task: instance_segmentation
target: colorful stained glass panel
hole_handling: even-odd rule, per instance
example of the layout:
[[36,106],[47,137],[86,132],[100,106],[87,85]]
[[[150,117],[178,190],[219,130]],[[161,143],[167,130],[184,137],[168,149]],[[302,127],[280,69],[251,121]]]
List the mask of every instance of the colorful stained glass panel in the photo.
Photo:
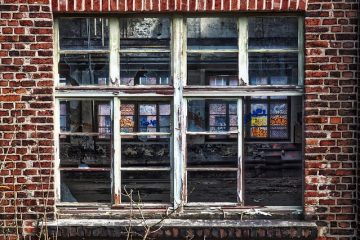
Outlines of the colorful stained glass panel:
[[285,103],[277,103],[275,104],[270,104],[270,114],[287,114],[288,109],[288,105]]
[[268,133],[268,128],[266,127],[251,127],[250,134],[251,137],[258,138],[266,138]]

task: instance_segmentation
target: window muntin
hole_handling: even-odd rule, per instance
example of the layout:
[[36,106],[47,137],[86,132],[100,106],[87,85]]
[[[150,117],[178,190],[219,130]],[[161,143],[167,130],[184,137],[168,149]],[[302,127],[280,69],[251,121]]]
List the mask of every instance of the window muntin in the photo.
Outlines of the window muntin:
[[[235,89],[246,89],[247,85],[258,85],[253,94],[253,100],[274,101],[287,101],[277,93],[266,98],[261,92],[271,85],[285,85],[289,90],[279,89],[283,96],[299,94],[291,89],[291,85],[297,85],[301,80],[300,50],[293,48],[293,42],[262,47],[258,39],[250,37],[246,25],[250,22],[250,18],[228,18],[219,25],[210,18],[205,18],[210,22],[202,21],[200,34],[191,35],[185,42],[169,33],[177,32],[179,24],[172,24],[172,31],[169,24],[176,19],[170,19],[168,24],[160,19],[151,21],[128,18],[118,20],[110,19],[109,24],[110,32],[109,49],[100,47],[88,49],[60,49],[60,58],[71,55],[109,56],[106,84],[115,87],[126,87],[134,90],[124,93],[120,91],[120,96],[106,95],[111,103],[111,114],[119,115],[112,123],[115,133],[107,127],[107,114],[94,114],[105,124],[97,124],[97,131],[80,133],[92,135],[90,142],[109,142],[115,139],[111,144],[115,150],[115,155],[110,151],[110,161],[102,165],[97,165],[89,161],[82,165],[62,165],[60,181],[71,184],[70,172],[88,173],[97,172],[110,177],[101,183],[107,190],[102,191],[107,196],[99,196],[93,201],[121,204],[128,202],[124,189],[133,189],[136,197],[137,191],[141,192],[139,201],[143,203],[166,203],[183,204],[216,202],[221,205],[225,203],[244,204],[243,197],[246,205],[256,205],[257,197],[253,200],[251,195],[246,199],[244,183],[241,179],[246,170],[241,168],[248,166],[245,154],[241,149],[249,146],[254,139],[249,139],[242,129],[247,129],[246,120],[247,103],[243,104],[249,93],[239,91],[232,93]],[[210,111],[210,106],[204,116],[204,128],[195,130],[179,128],[185,135],[183,142],[186,151],[191,152],[184,167],[173,166],[181,161],[179,156],[173,152],[174,144],[179,144],[179,139],[172,136],[180,125],[172,125],[173,118],[180,118],[188,112],[186,103],[194,100],[187,97],[186,93],[180,92],[186,84],[183,79],[178,76],[179,71],[183,77],[187,75],[187,84],[196,89],[200,89],[196,100],[217,104],[219,100],[236,103],[237,114],[231,113],[229,103],[225,108],[228,113]],[[147,104],[158,103],[181,96],[180,105],[184,112],[175,111],[178,105],[171,106],[170,114],[165,116],[141,115],[150,124],[141,130],[140,113],[126,115],[120,106],[124,103]],[[294,143],[296,134],[292,124],[293,119],[301,113],[293,114],[294,106],[288,106],[290,113],[287,120],[289,125],[287,139],[274,139],[272,143]],[[172,85],[173,81],[171,74],[177,76],[175,94],[158,95],[160,85]],[[61,103],[59,116],[63,131],[69,127],[67,114],[63,114],[66,104]],[[148,95],[136,90],[136,86],[151,85]],[[122,25],[125,19],[126,25],[136,24],[135,33],[123,33],[129,30]],[[176,194],[180,192],[179,180],[187,190],[180,198],[180,202],[174,200],[179,198]],[[141,81],[135,81],[136,72],[147,71]],[[186,50],[186,58],[174,60],[173,55],[182,56],[178,50]],[[66,202],[82,202],[81,198],[75,199],[63,197],[59,200]],[[63,132],[60,138],[63,142],[67,140],[72,133]],[[151,31],[136,33],[147,24],[151,25]],[[220,87],[216,93],[206,89],[204,85]],[[103,81],[93,81],[90,85],[96,85],[103,91]],[[100,96],[92,95],[85,89],[86,98],[93,99]],[[206,191],[220,193],[210,198],[206,197]],[[265,144],[270,139],[259,139],[254,143]],[[249,40],[249,50],[243,47],[246,40]],[[117,198],[117,188],[121,190],[120,202]],[[62,80],[64,87],[70,86],[69,81]],[[203,148],[203,155],[198,154],[196,148]],[[251,67],[247,66],[244,56],[249,56],[248,60]],[[210,154],[213,149],[218,149],[221,153]],[[188,58],[187,71],[182,67]],[[160,29],[162,33],[157,38],[155,32]],[[289,67],[300,69],[290,73]],[[268,113],[267,121],[271,121],[271,115],[277,115]],[[250,46],[250,41],[256,41],[255,47]],[[227,34],[215,36],[221,30]],[[259,79],[251,83],[252,75]],[[180,179],[182,172],[186,175],[185,179]],[[153,184],[149,184],[148,178],[153,178]],[[225,31],[221,28],[229,25],[229,29]],[[117,155],[116,148],[121,149],[121,153]],[[260,203],[272,205],[271,201]],[[135,67],[126,67],[129,62]],[[79,85],[89,84],[84,80]],[[113,41],[116,34],[119,41]],[[293,59],[290,65],[286,61]],[[165,126],[160,130],[161,122]],[[252,186],[248,185],[249,194]],[[201,33],[206,28],[207,33]],[[179,86],[177,81],[183,81]],[[115,169],[111,170],[113,162]],[[119,43],[114,47],[113,42]],[[188,27],[192,27],[188,20]],[[247,181],[257,180],[249,178]],[[302,205],[295,201],[295,205]],[[181,124],[186,125],[187,120]],[[126,63],[126,58],[131,60]],[[282,38],[278,41],[286,41]],[[66,96],[66,92],[60,96]],[[269,147],[274,150],[274,146]]]

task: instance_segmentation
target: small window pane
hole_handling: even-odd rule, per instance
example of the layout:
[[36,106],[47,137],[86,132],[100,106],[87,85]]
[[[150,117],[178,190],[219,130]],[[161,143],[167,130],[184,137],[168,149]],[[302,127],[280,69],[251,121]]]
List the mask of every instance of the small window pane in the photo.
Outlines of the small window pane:
[[187,18],[187,44],[189,49],[237,49],[237,20],[233,18]]
[[187,71],[187,79],[188,85],[200,85],[223,86],[236,86],[240,85],[239,83],[237,71],[238,71],[238,54],[207,54],[203,54],[188,54],[187,62],[188,66]]
[[188,115],[187,113],[188,121],[188,131],[196,132],[197,131],[207,131],[220,132],[236,130],[237,128],[237,105],[236,101],[212,100],[189,100],[188,103]]
[[295,17],[250,17],[249,20],[249,49],[262,48],[278,48],[282,49],[287,48],[298,48],[298,19]]
[[250,85],[275,85],[298,84],[298,55],[295,53],[278,54],[268,53],[249,53],[249,65]]
[[61,171],[61,201],[66,202],[88,202],[111,203],[111,180],[109,171],[100,172],[72,171]]
[[131,198],[135,203],[140,203],[144,202],[149,203],[170,203],[170,194],[171,190],[170,181],[170,173],[167,171],[161,171],[156,172],[150,171],[122,171],[121,175],[122,177],[122,197],[121,195],[122,202],[130,202]]
[[188,201],[191,202],[237,202],[237,172],[204,171],[199,172],[197,171],[188,171],[187,176],[187,185]]
[[109,54],[62,54],[60,57],[59,68],[60,80],[59,85],[77,86],[82,85],[109,85]]
[[73,136],[60,135],[60,167],[65,167],[80,168],[84,169],[92,167],[111,167],[112,151],[111,146],[111,142],[110,138],[104,138],[100,136]]
[[137,85],[171,85],[170,66],[170,53],[124,53],[120,55],[121,69],[120,76],[122,85],[132,86]]
[[99,133],[99,135],[104,137],[111,134],[112,128],[111,111],[110,102],[102,101],[80,100],[70,100],[66,101],[60,101],[60,130],[63,132],[84,132]]
[[103,49],[108,48],[109,44],[109,23],[108,19],[104,18],[59,18],[60,49],[64,50],[69,49]]
[[163,48],[168,49],[170,48],[170,18],[124,18],[120,20],[120,48],[130,50],[128,49],[145,48],[159,49]]
[[154,139],[147,139],[142,136],[141,135],[140,139],[130,139],[122,138],[122,143],[121,147],[122,157],[121,162],[123,167],[136,167],[134,166],[143,167],[170,167],[170,137]]
[[233,136],[225,140],[217,141],[212,140],[222,136],[211,136],[197,135],[195,136],[187,136],[187,167],[215,167],[219,168],[224,167],[237,167],[238,163],[238,145],[237,136]]

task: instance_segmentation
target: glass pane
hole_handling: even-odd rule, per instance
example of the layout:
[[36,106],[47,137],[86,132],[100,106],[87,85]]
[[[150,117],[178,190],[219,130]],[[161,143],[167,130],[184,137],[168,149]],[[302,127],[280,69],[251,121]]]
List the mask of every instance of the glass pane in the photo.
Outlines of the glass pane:
[[187,74],[187,85],[201,85],[224,86],[235,86],[240,85],[239,82],[237,73],[238,69],[238,54],[223,54],[219,53],[217,54],[188,54],[187,63],[188,63]]
[[170,138],[167,136],[166,138],[150,139],[147,141],[142,137],[139,139],[132,139],[122,138],[122,142],[121,147],[122,157],[121,162],[123,167],[132,167],[136,166],[145,167],[170,167]]
[[189,49],[237,49],[237,20],[233,18],[187,18],[187,44]]
[[298,21],[297,17],[250,17],[248,29],[249,29],[249,49],[260,48],[278,48],[282,49],[287,48],[298,48]]
[[77,86],[82,85],[109,85],[109,54],[61,54],[60,58],[59,67],[60,80],[59,85]]
[[250,137],[257,138],[267,138],[268,130],[268,128],[266,127],[251,127],[250,130]]
[[271,138],[286,139],[289,137],[288,134],[288,128],[286,127],[270,127],[270,136]]
[[87,132],[98,133],[101,135],[105,136],[111,133],[112,126],[111,117],[111,111],[110,102],[104,101],[78,100],[70,100],[66,101],[60,101],[60,106],[61,110],[60,117],[60,128],[62,132]]
[[61,201],[66,202],[88,202],[111,203],[111,180],[109,171],[99,172],[85,172],[65,171],[61,171]]
[[270,126],[283,126],[287,127],[288,123],[288,116],[286,115],[270,115]]
[[101,136],[72,136],[60,135],[60,167],[64,167],[81,168],[85,169],[91,167],[111,167],[112,153],[110,135],[107,139]]
[[[237,167],[238,163],[238,144],[236,135],[231,138],[228,136],[212,135],[210,136],[199,135],[195,136],[187,136],[187,167],[215,167],[219,168],[224,167]],[[216,141],[212,140],[217,137],[224,138],[220,141]]]
[[297,53],[287,53],[283,54],[279,53],[278,54],[270,53],[249,53],[249,65],[250,85],[275,85],[298,84],[298,57]]
[[120,45],[121,49],[152,48],[158,49],[161,48],[170,49],[170,18],[121,18],[120,21],[120,38],[121,36]]
[[287,114],[288,110],[288,104],[286,103],[273,103],[271,104],[270,105],[270,114]]
[[187,185],[188,201],[191,202],[237,202],[237,172],[228,172],[210,171],[204,172],[206,171],[199,172],[187,171]]
[[149,172],[151,171],[122,171],[121,175],[122,179],[122,202],[130,202],[131,198],[135,203],[140,203],[144,202],[151,203],[170,203],[170,194],[171,190],[170,181],[170,173],[167,171]]
[[108,48],[109,44],[109,23],[108,19],[104,18],[59,18],[59,23],[60,49],[64,50],[67,49],[103,49]]
[[[237,122],[237,105],[236,101],[231,100],[227,101],[221,100],[189,100],[188,103],[188,115],[187,113],[188,121],[188,131],[194,131],[192,132],[201,131],[216,131],[220,132],[232,130],[236,130]],[[234,127],[231,130],[230,126]]]
[[171,85],[170,64],[170,53],[124,53],[120,55],[121,73],[120,71],[121,84],[130,86],[139,85]]

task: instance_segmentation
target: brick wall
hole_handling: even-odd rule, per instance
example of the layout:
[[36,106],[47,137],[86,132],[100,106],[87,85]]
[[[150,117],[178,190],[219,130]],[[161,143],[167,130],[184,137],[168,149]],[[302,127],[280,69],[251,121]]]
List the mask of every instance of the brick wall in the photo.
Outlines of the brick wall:
[[36,219],[40,219],[45,210],[45,206],[48,205],[47,214],[52,215],[53,195],[53,185],[51,181],[53,154],[53,96],[52,63],[52,40],[53,28],[51,6],[48,0],[28,1],[20,0],[0,0],[0,120],[0,240],[12,236],[17,232],[31,233]]
[[[282,11],[303,12],[305,16],[305,36],[306,40],[305,119],[306,156],[305,163],[305,218],[317,221],[322,239],[354,239],[356,232],[356,187],[357,135],[357,88],[357,36],[358,2],[353,0],[302,0],[146,0],[55,0],[51,3],[54,13],[144,12],[169,12],[206,11],[210,12],[229,11]],[[0,218],[10,232],[16,233],[15,213],[23,213],[16,215],[20,226],[24,226],[27,233],[33,231],[31,227],[39,213],[44,213],[44,197],[49,193],[47,213],[52,214],[53,192],[51,167],[53,156],[53,125],[52,36],[52,18],[49,0],[0,0],[0,42],[1,46],[0,85],[0,154],[1,160],[5,159],[0,171]]]

